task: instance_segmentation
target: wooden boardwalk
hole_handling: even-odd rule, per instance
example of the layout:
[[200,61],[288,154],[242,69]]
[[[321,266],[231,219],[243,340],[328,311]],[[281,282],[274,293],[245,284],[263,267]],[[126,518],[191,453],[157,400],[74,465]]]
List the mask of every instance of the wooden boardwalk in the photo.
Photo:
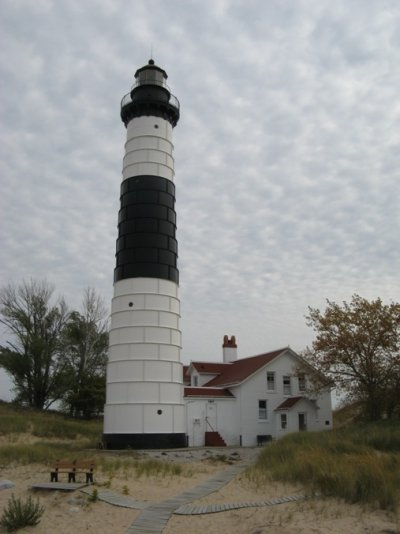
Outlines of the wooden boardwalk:
[[51,482],[48,483],[36,483],[31,486],[32,489],[37,490],[46,490],[69,491],[74,491],[78,489],[81,489],[89,485],[85,483],[77,483]]
[[[143,509],[151,505],[151,503],[147,501],[143,501],[135,500],[123,495],[119,494],[108,489],[97,488],[97,496],[98,500],[106,502],[112,505],[126,508],[137,509]],[[84,493],[90,495],[93,493],[93,488],[88,487],[81,490]]]
[[[169,499],[153,504],[147,501],[138,501],[106,489],[98,489],[98,499],[116,506],[141,510],[142,512],[125,532],[129,534],[160,534],[167,524],[172,514],[185,515],[194,515],[216,513],[250,507],[258,507],[271,506],[299,501],[305,499],[305,495],[295,495],[277,498],[265,501],[256,501],[252,502],[193,505],[191,503],[208,495],[220,489],[239,474],[247,467],[248,463],[241,463],[218,473],[211,478],[191,489]],[[94,490],[88,486],[80,490],[88,495]]]
[[175,510],[173,514],[184,515],[198,515],[222,512],[231,510],[252,507],[260,507],[271,506],[304,500],[306,496],[302,495],[295,495],[291,496],[283,497],[265,501],[246,502],[238,503],[222,504],[200,505],[184,505]]
[[162,532],[172,514],[178,509],[184,505],[201,498],[220,489],[247,467],[247,464],[239,464],[231,467],[217,474],[203,483],[175,497],[147,507],[141,513],[126,531],[126,534],[157,534]]

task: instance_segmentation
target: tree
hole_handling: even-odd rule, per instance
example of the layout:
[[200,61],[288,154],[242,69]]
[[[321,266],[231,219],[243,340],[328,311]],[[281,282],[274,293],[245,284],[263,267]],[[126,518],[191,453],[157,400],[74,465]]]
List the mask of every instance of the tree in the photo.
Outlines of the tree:
[[313,328],[316,333],[316,338],[306,353],[306,359],[325,375],[333,379],[337,387],[346,393],[348,399],[361,401],[367,417],[371,420],[379,419],[385,414],[390,416],[399,410],[400,404],[399,390],[400,362],[400,303],[383,304],[380,298],[370,301],[354,294],[350,303],[343,302],[342,306],[328,300],[324,314],[318,309],[309,308],[309,314],[306,318],[307,324]]
[[64,406],[73,417],[89,417],[102,411],[105,402],[106,372],[108,342],[107,313],[103,301],[96,293],[94,289],[88,288],[84,293],[82,304],[82,313],[75,311],[70,314],[69,320],[64,330],[63,341],[67,380],[69,386],[64,398]]
[[55,304],[51,304],[54,288],[45,281],[36,281],[32,280],[19,285],[9,284],[0,291],[0,321],[11,335],[12,339],[7,342],[7,346],[0,346],[0,365],[12,379],[17,402],[24,403],[32,407],[43,409],[48,408],[52,403],[60,398],[64,390],[64,365],[60,351],[60,337],[68,317],[67,305],[61,297]]

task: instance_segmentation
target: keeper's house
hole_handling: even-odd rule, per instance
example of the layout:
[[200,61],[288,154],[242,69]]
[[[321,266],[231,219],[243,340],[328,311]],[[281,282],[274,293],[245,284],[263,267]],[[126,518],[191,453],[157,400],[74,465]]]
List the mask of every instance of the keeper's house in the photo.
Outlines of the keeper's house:
[[195,361],[184,367],[184,398],[186,406],[186,422],[188,446],[255,446],[271,439],[277,439],[291,432],[311,430],[316,431],[332,428],[331,388],[327,386],[325,390],[316,394],[311,393],[309,374],[301,357],[288,347],[262,354],[237,360],[237,348],[235,337],[224,336],[223,349],[223,363]]

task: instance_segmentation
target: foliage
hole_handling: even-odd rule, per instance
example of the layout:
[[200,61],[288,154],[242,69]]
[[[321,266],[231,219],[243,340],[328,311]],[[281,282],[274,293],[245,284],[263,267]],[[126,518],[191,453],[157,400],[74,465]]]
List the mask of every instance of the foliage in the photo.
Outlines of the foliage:
[[[315,368],[326,376],[334,380],[336,386],[346,394],[348,399],[362,402],[365,416],[371,420],[376,420],[385,415],[389,417],[395,414],[400,414],[400,304],[394,303],[386,305],[379,298],[370,302],[354,294],[350,303],[344,302],[342,306],[328,300],[324,314],[317,309],[310,308],[306,323],[316,331],[316,338],[304,356]],[[313,377],[318,383],[318,374]]]
[[44,507],[40,505],[39,501],[38,499],[35,503],[30,495],[25,502],[19,498],[15,498],[14,494],[12,494],[0,520],[0,524],[10,532],[17,530],[26,526],[33,526],[38,524],[44,512]]
[[64,390],[63,380],[64,374],[63,362],[59,340],[68,316],[66,304],[63,299],[59,299],[55,304],[51,304],[53,289],[46,281],[38,282],[32,280],[17,286],[11,284],[3,288],[0,292],[0,322],[5,325],[12,338],[8,343],[8,347],[0,346],[0,364],[10,376],[13,382],[17,401],[39,409],[47,408],[55,401],[60,398]]
[[64,400],[64,406],[72,416],[89,418],[102,412],[105,401],[107,350],[108,346],[108,339],[106,315],[105,307],[102,300],[93,289],[89,288],[85,290],[82,306],[82,314],[75,311],[71,313],[63,335],[64,354],[68,387]]
[[[261,486],[271,478],[292,483],[301,483],[309,492],[342,498],[348,502],[368,503],[382,508],[397,509],[399,502],[400,494],[398,482],[400,475],[400,426],[385,422],[379,425],[381,441],[377,442],[370,438],[371,434],[378,435],[376,426],[370,424],[336,431],[297,433],[289,435],[276,442],[272,443],[263,449],[255,465],[246,472],[249,479]],[[392,451],[385,453],[381,450]]]
[[106,311],[102,300],[93,289],[87,288],[84,294],[82,312],[73,311],[69,313],[64,300],[60,299],[52,305],[53,288],[45,281],[38,282],[32,280],[17,286],[10,284],[0,291],[0,322],[5,325],[10,335],[8,346],[0,346],[0,364],[11,377],[16,395],[15,403],[41,409],[47,409],[56,401],[61,401],[70,414],[76,417],[92,417],[101,413],[105,400],[107,350],[108,342]]

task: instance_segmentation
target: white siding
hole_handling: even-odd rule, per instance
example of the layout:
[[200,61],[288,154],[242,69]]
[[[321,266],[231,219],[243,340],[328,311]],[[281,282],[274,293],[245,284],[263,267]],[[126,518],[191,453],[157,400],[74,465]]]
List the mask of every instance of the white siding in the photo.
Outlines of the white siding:
[[186,412],[187,430],[189,446],[204,446],[205,442],[205,432],[211,430],[206,423],[207,407],[209,400],[213,401],[215,412],[215,422],[216,426],[215,430],[218,431],[228,446],[239,446],[239,428],[237,418],[237,404],[235,399],[226,398],[210,399],[200,399],[186,398]]
[[[235,398],[229,399],[214,398],[214,403],[216,408],[217,430],[229,445],[256,446],[258,435],[269,435],[275,439],[299,430],[299,413],[304,413],[307,421],[307,430],[322,430],[331,428],[332,422],[331,395],[329,390],[325,391],[314,403],[307,400],[300,400],[293,406],[283,412],[275,409],[289,397],[284,395],[283,376],[291,376],[291,396],[305,396],[305,392],[299,391],[297,378],[295,374],[298,361],[295,355],[289,350],[250,377],[239,386],[229,388]],[[206,429],[205,419],[207,412],[207,399],[198,399],[185,398],[187,412],[186,417],[189,446],[197,446],[204,445],[204,437]],[[263,399],[267,401],[268,416],[266,420],[259,420],[259,406],[258,401]],[[275,383],[276,387],[274,391],[267,391],[267,371],[275,372]],[[194,383],[194,376],[198,376],[198,386],[202,385],[212,377],[200,374],[192,367],[192,387]],[[281,429],[281,413],[287,413],[287,429]]]

